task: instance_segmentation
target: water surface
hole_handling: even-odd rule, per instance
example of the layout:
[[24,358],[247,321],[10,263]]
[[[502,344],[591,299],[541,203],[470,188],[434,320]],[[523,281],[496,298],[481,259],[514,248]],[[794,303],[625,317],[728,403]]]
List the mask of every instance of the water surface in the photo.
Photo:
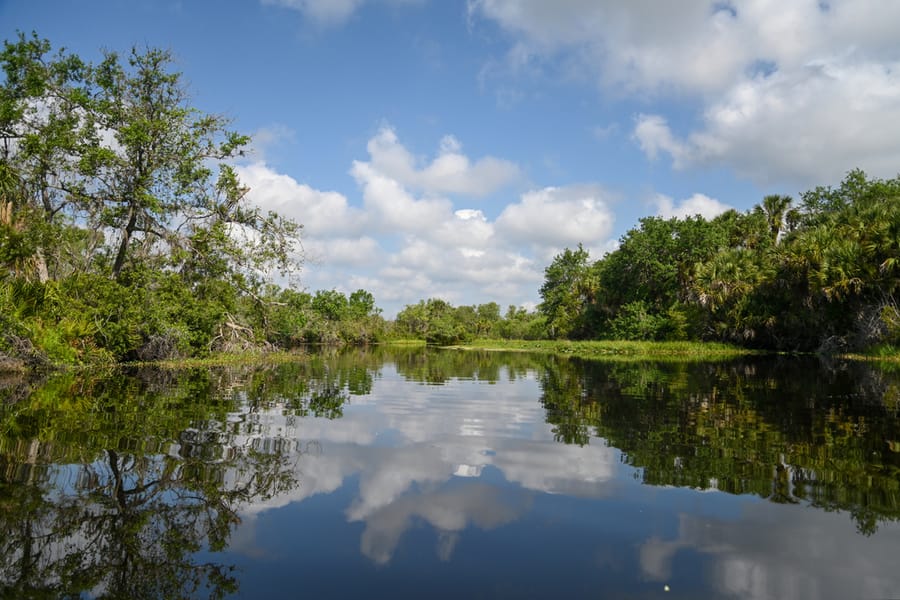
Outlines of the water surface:
[[312,353],[294,363],[253,367],[169,371],[147,370],[104,375],[66,374],[32,382],[10,379],[0,383],[0,597],[169,598],[362,597],[875,598],[900,596],[896,557],[900,542],[900,376],[857,363],[820,363],[812,359],[759,358],[720,363],[587,362],[538,355],[406,349]]

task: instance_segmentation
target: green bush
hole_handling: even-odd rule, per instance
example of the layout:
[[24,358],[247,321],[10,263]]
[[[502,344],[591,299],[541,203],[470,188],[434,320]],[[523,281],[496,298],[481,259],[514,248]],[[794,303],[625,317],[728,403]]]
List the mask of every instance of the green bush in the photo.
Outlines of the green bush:
[[657,340],[662,338],[669,323],[665,317],[653,314],[649,311],[645,301],[635,301],[623,306],[617,315],[610,323],[610,332],[613,339],[638,341],[645,340]]

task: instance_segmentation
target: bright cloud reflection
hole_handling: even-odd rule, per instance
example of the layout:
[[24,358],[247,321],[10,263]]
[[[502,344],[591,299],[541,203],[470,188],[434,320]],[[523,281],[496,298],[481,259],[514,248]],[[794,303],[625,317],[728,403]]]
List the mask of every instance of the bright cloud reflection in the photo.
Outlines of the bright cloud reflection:
[[[350,479],[359,477],[358,492],[345,511],[347,521],[366,525],[359,544],[362,553],[378,564],[388,563],[402,537],[415,522],[429,523],[438,533],[437,557],[448,561],[461,534],[471,525],[487,531],[518,519],[529,507],[534,493],[560,493],[591,497],[607,496],[606,488],[620,467],[619,453],[598,439],[596,445],[573,447],[554,442],[550,425],[544,424],[544,410],[537,400],[540,390],[533,373],[513,384],[503,380],[490,385],[478,380],[453,380],[443,386],[411,385],[387,365],[371,396],[347,407],[342,418],[333,421],[311,418],[296,420],[290,425],[278,406],[254,415],[260,432],[287,433],[299,440],[316,440],[316,452],[301,453],[296,469],[301,484],[291,492],[250,506],[244,514],[248,520],[265,511],[299,502],[315,495],[332,493]],[[499,486],[485,481],[486,471],[499,472],[507,483]]]

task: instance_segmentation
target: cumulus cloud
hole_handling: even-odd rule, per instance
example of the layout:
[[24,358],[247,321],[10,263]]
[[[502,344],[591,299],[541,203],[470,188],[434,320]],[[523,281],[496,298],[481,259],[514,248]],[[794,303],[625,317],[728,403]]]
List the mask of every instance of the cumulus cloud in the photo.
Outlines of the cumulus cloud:
[[327,236],[336,234],[345,236],[362,233],[365,223],[365,216],[357,209],[350,207],[346,197],[336,192],[323,192],[297,181],[288,175],[280,174],[264,163],[259,162],[235,167],[242,182],[250,187],[249,200],[255,204],[267,210],[272,210],[303,224],[306,234],[315,237]]
[[684,218],[699,215],[707,219],[711,219],[725,212],[733,207],[700,193],[696,193],[677,204],[671,197],[658,193],[654,199],[657,209],[657,215],[666,218]]
[[655,160],[663,152],[667,153],[672,157],[675,167],[679,168],[685,165],[689,152],[687,146],[676,139],[665,118],[659,115],[642,115],[637,117],[633,135],[648,158]]
[[371,222],[386,231],[414,232],[437,226],[452,210],[452,204],[449,200],[441,198],[429,198],[417,199],[398,181],[382,173],[368,163],[354,162],[352,174],[363,191],[363,198]]
[[519,38],[510,51],[510,58],[532,53],[551,54],[574,49],[576,58],[606,85],[631,91],[656,90],[661,85],[674,85],[704,89],[714,88],[726,79],[743,54],[741,36],[736,36],[730,11],[711,11],[712,3],[706,0],[691,0],[675,3],[660,3],[653,0],[640,0],[624,3],[613,0],[570,0],[563,2],[540,0],[469,0],[469,14],[489,18]]
[[634,134],[644,152],[652,159],[661,152],[669,153],[676,168],[722,164],[732,165],[739,173],[762,183],[788,179],[806,183],[831,182],[852,168],[861,167],[873,175],[887,177],[895,175],[900,158],[900,62],[876,64],[855,56],[813,63],[792,71],[781,71],[748,79],[736,85],[720,99],[710,104],[704,112],[700,128],[679,139],[660,115],[643,115],[638,119]]
[[694,0],[672,3],[641,0],[625,3],[609,0],[469,0],[469,17],[494,22],[512,36],[507,62],[513,72],[522,55],[563,64],[574,62],[609,92],[654,99],[675,95],[698,102],[698,122],[677,134],[665,114],[645,114],[637,118],[633,136],[650,159],[667,153],[677,168],[723,164],[760,183],[786,180],[808,184],[833,182],[851,168],[860,167],[877,176],[894,176],[900,157],[900,71],[900,51],[893,24],[900,22],[900,4],[881,0],[841,0],[774,4],[768,0],[735,0],[728,2]]
[[607,241],[615,218],[607,200],[609,194],[598,186],[582,185],[566,187],[550,187],[524,194],[519,202],[507,206],[497,219],[497,229],[507,239],[516,243],[525,243],[542,248],[552,256],[565,247],[573,247],[580,243],[589,246],[598,245]]
[[384,258],[384,252],[378,241],[371,237],[365,236],[357,238],[350,238],[338,237],[326,239],[318,239],[314,238],[306,243],[304,247],[307,254],[317,262],[325,263],[332,267],[363,268],[377,266]]
[[411,156],[392,129],[383,128],[368,143],[369,160],[354,161],[349,171],[361,193],[356,205],[341,193],[317,190],[258,162],[237,167],[241,179],[250,187],[249,200],[266,210],[275,210],[304,224],[304,251],[311,260],[304,270],[303,283],[308,289],[335,289],[347,293],[361,287],[371,291],[389,318],[405,305],[437,296],[455,304],[474,304],[495,301],[503,305],[534,303],[546,264],[563,248],[582,243],[598,255],[609,246],[613,220],[608,193],[597,185],[552,187],[524,193],[495,219],[487,217],[485,210],[462,204],[467,196],[490,192],[520,176],[518,168],[503,159],[468,160],[462,153],[462,143],[450,134],[441,139],[437,158],[424,164]]
[[431,162],[425,162],[415,157],[400,143],[394,130],[385,126],[370,140],[367,147],[373,168],[410,189],[428,194],[458,194],[478,197],[487,195],[521,178],[520,169],[510,161],[488,156],[473,162],[462,152],[462,145],[453,135],[447,135],[441,140],[437,154]]

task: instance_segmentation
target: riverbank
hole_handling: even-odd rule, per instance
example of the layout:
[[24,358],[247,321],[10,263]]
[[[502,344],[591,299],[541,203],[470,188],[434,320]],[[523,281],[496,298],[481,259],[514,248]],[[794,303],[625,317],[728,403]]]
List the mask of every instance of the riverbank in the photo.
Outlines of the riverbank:
[[659,360],[707,360],[726,359],[767,353],[714,342],[685,342],[609,341],[527,340],[490,340],[486,339],[473,341],[463,345],[448,346],[456,349],[469,350],[538,352],[583,358],[621,359],[630,360],[646,359]]

